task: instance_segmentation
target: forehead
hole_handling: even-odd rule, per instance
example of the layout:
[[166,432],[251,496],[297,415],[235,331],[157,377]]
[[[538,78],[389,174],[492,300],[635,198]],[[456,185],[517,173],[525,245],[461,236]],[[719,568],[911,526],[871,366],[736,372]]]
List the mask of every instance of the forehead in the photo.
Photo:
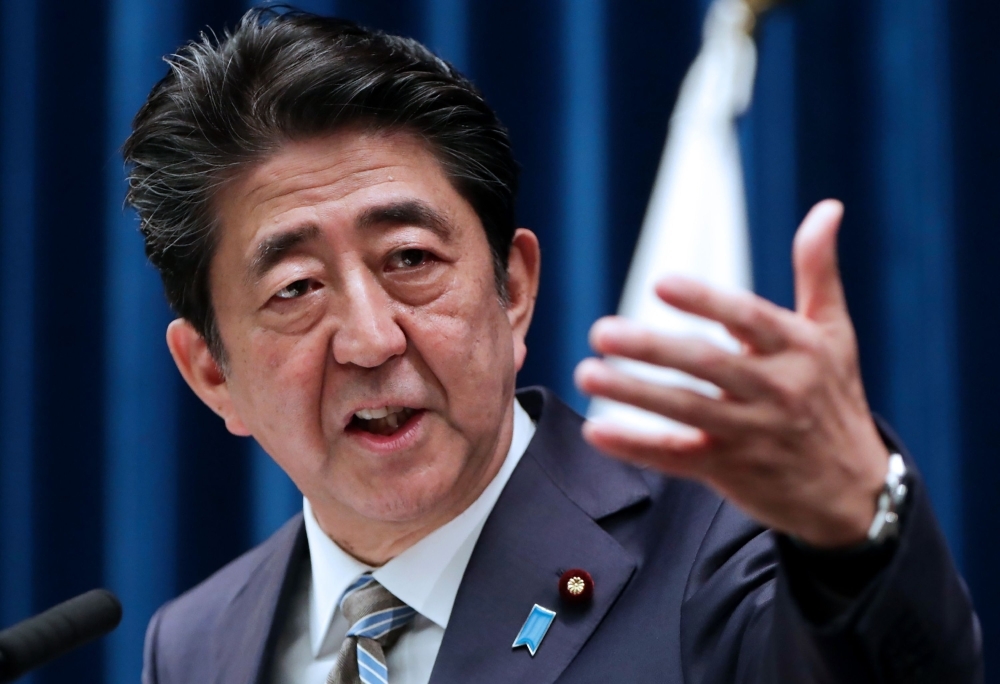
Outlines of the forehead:
[[451,184],[443,168],[426,143],[416,135],[401,131],[367,131],[345,130],[317,138],[287,142],[268,158],[243,171],[221,188],[215,199],[215,208],[221,231],[220,247],[237,243],[246,247],[271,233],[287,229],[294,224],[326,225],[339,220],[348,220],[374,203],[415,198],[435,207],[444,215],[452,215],[463,201]]

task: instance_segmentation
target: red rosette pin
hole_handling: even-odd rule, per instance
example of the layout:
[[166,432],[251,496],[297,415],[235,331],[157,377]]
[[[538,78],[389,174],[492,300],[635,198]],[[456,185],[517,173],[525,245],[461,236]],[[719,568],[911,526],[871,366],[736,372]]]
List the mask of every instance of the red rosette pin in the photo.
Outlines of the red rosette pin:
[[594,581],[590,574],[582,569],[577,568],[568,570],[559,579],[559,593],[564,602],[571,605],[582,605],[592,600],[594,589]]

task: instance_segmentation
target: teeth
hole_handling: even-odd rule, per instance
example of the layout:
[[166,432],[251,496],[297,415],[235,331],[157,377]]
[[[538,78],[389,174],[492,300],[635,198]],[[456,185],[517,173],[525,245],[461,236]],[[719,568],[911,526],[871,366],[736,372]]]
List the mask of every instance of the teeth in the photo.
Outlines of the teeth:
[[382,408],[362,409],[355,412],[356,418],[363,421],[362,429],[375,434],[384,435],[389,435],[393,433],[415,413],[415,409],[404,407],[387,406]]
[[387,406],[385,407],[366,409],[362,409],[355,412],[355,416],[364,420],[369,420],[385,418],[392,414],[397,414],[404,411],[406,407],[396,406]]
[[362,420],[376,420],[402,412],[406,410],[406,406],[383,406],[379,408],[367,409],[360,409],[353,414]]

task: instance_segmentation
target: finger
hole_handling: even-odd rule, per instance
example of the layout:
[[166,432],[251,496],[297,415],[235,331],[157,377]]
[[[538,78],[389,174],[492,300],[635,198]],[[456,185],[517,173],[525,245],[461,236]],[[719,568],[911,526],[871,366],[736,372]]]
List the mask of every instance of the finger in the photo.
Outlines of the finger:
[[792,335],[794,314],[750,292],[725,292],[691,279],[680,276],[669,276],[657,282],[656,291],[661,299],[677,309],[721,323],[735,337],[757,351],[764,353],[772,353],[786,348]]
[[647,410],[719,436],[729,435],[740,426],[738,405],[707,397],[687,389],[662,385],[637,378],[618,369],[602,360],[592,358],[583,360],[576,368],[575,381],[581,391],[590,395],[599,396]]
[[615,457],[682,477],[695,477],[705,471],[710,457],[707,448],[708,442],[703,432],[696,436],[683,436],[671,434],[649,434],[636,432],[604,420],[588,420],[583,424],[582,432],[586,441],[602,451]]
[[592,327],[590,333],[591,346],[597,353],[628,358],[663,367],[673,368],[710,382],[737,398],[748,398],[759,395],[766,387],[748,365],[748,358],[744,355],[730,353],[705,340],[694,338],[684,338],[657,333],[623,317],[606,317],[597,321]]
[[847,316],[847,308],[837,260],[837,236],[844,210],[843,205],[837,200],[825,200],[814,206],[803,221],[796,234],[793,246],[793,259],[795,275],[796,310],[810,320],[821,322],[838,319]]

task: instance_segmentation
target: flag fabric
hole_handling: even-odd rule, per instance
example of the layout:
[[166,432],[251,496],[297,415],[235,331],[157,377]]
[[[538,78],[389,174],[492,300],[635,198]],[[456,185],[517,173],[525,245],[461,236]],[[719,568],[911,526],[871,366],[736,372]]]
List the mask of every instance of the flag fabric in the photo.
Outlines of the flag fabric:
[[[755,16],[743,0],[715,0],[706,15],[701,49],[685,77],[670,122],[668,138],[619,306],[619,314],[660,332],[686,336],[701,336],[724,348],[737,351],[740,345],[719,325],[669,308],[654,294],[654,284],[666,274],[683,274],[723,289],[752,289],[746,203],[735,119],[750,106],[756,66],[756,49],[750,34]],[[588,417],[607,420],[648,432],[683,431],[685,427],[658,415],[604,399],[592,400]],[[625,359],[612,359],[615,364],[631,374],[665,384],[691,388],[709,394],[717,394],[718,388],[681,372]]]

